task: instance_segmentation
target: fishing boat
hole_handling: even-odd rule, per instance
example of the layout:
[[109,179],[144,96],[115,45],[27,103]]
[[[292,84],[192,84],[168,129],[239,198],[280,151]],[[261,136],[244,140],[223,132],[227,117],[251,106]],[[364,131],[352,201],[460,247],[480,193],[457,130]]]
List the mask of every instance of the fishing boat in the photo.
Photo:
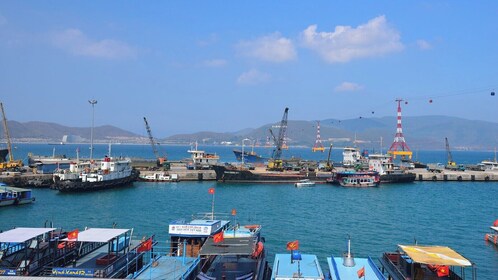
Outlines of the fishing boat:
[[212,165],[214,165],[218,163],[220,157],[216,154],[208,153],[203,150],[199,150],[197,142],[195,142],[195,145],[190,150],[186,151],[191,154],[191,158],[192,162],[190,166],[191,169],[210,169]]
[[354,173],[350,173],[346,176],[342,176],[339,180],[339,184],[344,187],[377,187],[380,183],[380,176],[375,172],[356,172]]
[[316,255],[308,254],[301,254],[297,251],[294,251],[290,254],[276,254],[273,266],[271,280],[286,280],[290,279],[311,280],[320,280],[325,279],[325,275],[322,271],[321,267]]
[[[382,266],[382,271],[388,274],[390,279],[397,280],[420,279],[457,279],[455,280],[467,279],[476,280],[476,268],[475,264],[452,249],[444,246],[429,246],[407,245],[398,245],[398,250],[394,252],[385,252],[379,260]],[[469,269],[471,270],[470,275],[466,275]]]
[[308,179],[317,182],[325,182],[331,175],[329,172],[319,172],[306,170],[292,171],[294,170],[276,171],[269,171],[264,167],[246,168],[228,164],[230,165],[214,165],[213,168],[216,174],[216,180],[220,182],[241,183],[294,183],[304,179]]
[[404,183],[415,182],[416,174],[407,171],[398,167],[394,164],[390,155],[378,154],[371,154],[368,158],[368,162],[369,170],[378,172],[380,175],[380,183]]
[[267,279],[270,274],[270,269],[266,260],[267,255],[263,237],[261,237],[261,225],[252,225],[240,226],[236,225],[232,227],[212,236],[206,240],[199,253],[201,257],[201,271],[196,279],[206,280],[223,279],[258,280],[262,280]]
[[70,168],[65,170],[57,170],[53,175],[54,183],[50,188],[65,192],[92,191],[119,187],[128,185],[137,179],[139,173],[131,167],[131,160],[127,158],[113,158],[105,156],[103,160],[98,162],[93,161],[78,163],[78,162],[70,164]]
[[362,258],[354,257],[351,251],[351,243],[348,238],[348,251],[344,253],[342,257],[336,257],[332,256],[327,258],[327,262],[329,270],[330,275],[329,279],[334,279],[338,280],[345,279],[363,279],[361,278],[370,279],[385,280],[385,277],[374,262],[370,257]]
[[25,204],[34,202],[35,198],[32,194],[32,189],[27,189],[7,186],[6,184],[0,182],[0,206],[17,205]]
[[308,179],[304,179],[299,181],[294,184],[296,188],[297,187],[311,187],[315,186],[315,182],[312,181]]
[[485,239],[486,241],[498,246],[498,218],[493,224],[490,228],[491,232],[486,234],[485,235]]

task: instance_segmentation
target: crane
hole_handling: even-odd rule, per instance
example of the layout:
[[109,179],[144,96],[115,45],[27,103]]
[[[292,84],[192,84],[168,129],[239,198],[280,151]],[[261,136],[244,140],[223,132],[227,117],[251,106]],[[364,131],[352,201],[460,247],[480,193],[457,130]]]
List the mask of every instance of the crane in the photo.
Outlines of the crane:
[[8,162],[0,163],[0,170],[11,169],[16,169],[23,166],[23,164],[21,160],[14,160],[14,158],[12,152],[12,148],[9,131],[8,129],[7,120],[3,106],[3,103],[0,102],[0,106],[2,113],[4,132],[6,138],[9,157],[9,161]]
[[456,164],[453,160],[451,152],[449,145],[449,142],[447,137],[445,137],[446,150],[447,154],[447,165],[450,166],[455,166]]
[[284,113],[282,119],[280,123],[278,137],[276,137],[270,127],[269,132],[272,136],[275,144],[275,148],[273,152],[272,157],[269,162],[268,167],[269,170],[283,170],[282,162],[281,158],[282,152],[282,148],[284,141],[285,133],[287,126],[288,112],[289,108],[285,108]]
[[331,152],[333,144],[331,142],[330,144],[327,160],[326,169],[327,171],[331,171],[333,169],[333,165],[331,165],[330,160]]
[[152,133],[146,117],[144,117],[145,126],[148,134],[149,140],[153,150],[153,152],[157,160],[157,165],[158,167],[162,165],[166,159],[165,157],[160,157],[156,145],[157,145],[152,135]]

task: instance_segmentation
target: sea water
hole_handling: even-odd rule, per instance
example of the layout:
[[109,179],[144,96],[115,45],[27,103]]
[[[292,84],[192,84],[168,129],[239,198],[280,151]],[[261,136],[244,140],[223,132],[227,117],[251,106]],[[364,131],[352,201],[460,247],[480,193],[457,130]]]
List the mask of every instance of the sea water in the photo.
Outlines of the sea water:
[[[287,241],[299,240],[301,252],[316,254],[325,268],[327,256],[340,256],[347,248],[347,237],[351,238],[353,253],[357,256],[370,256],[376,260],[383,252],[395,250],[397,244],[441,245],[453,248],[476,264],[479,279],[498,279],[498,247],[484,241],[484,234],[489,232],[489,227],[498,217],[498,182],[417,182],[406,184],[384,184],[377,188],[356,189],[339,187],[325,184],[310,188],[296,188],[291,184],[233,184],[208,182],[149,183],[136,181],[131,187],[88,193],[61,193],[48,189],[34,189],[35,203],[21,206],[0,208],[0,230],[6,230],[16,227],[40,227],[51,223],[66,230],[83,229],[87,227],[104,227],[133,228],[137,238],[154,234],[161,240],[168,240],[168,223],[179,218],[190,219],[192,214],[211,211],[213,199],[216,213],[229,213],[236,208],[237,215],[232,217],[234,224],[262,224],[271,263],[275,253],[286,252]],[[153,158],[152,150],[149,145],[113,145],[111,155],[116,156],[145,157]],[[51,155],[54,147],[46,144],[16,144],[14,152],[15,159],[25,159],[28,153]],[[494,158],[494,153],[490,152],[453,152],[453,159],[459,163],[476,163],[484,159]],[[309,148],[293,148],[283,152],[284,157],[298,157],[306,159],[326,160],[328,153],[312,153]],[[74,157],[79,147],[81,157],[89,157],[88,145],[64,145],[55,147],[56,153]],[[189,157],[187,146],[160,146],[172,161]],[[219,154],[222,162],[236,160],[230,147],[199,146],[200,149]],[[420,151],[418,159],[423,162],[446,162],[446,151],[427,152]],[[94,157],[101,157],[108,153],[108,145],[95,145]],[[342,156],[340,150],[332,150],[332,161],[339,161]],[[270,149],[254,148],[262,155]],[[216,188],[213,196],[207,192],[210,187]]]

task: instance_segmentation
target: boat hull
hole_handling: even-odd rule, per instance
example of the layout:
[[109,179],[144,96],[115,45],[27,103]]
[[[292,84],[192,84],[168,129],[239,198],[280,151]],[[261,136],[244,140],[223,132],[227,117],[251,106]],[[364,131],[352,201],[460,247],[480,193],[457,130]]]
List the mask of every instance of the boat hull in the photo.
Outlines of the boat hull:
[[[265,158],[258,155],[254,153],[244,151],[244,163],[259,164],[261,164],[266,163],[264,162],[269,160]],[[233,150],[233,152],[237,160],[238,161],[242,161],[242,151],[238,150]]]
[[401,173],[397,174],[385,174],[380,176],[380,182],[383,183],[407,183],[414,182],[416,178],[416,174],[412,173]]
[[83,182],[80,180],[56,180],[50,188],[57,190],[61,192],[81,192],[94,191],[122,187],[127,186],[137,180],[139,174],[136,170],[132,170],[131,174],[129,176],[121,178],[110,180],[101,181],[93,182]]
[[244,170],[233,168],[228,168],[225,166],[216,165],[212,167],[216,173],[216,180],[220,182],[243,183],[294,183],[301,180],[306,179],[311,180],[315,182],[325,182],[328,177],[324,177],[318,176],[316,172],[265,172],[261,173],[248,170]]

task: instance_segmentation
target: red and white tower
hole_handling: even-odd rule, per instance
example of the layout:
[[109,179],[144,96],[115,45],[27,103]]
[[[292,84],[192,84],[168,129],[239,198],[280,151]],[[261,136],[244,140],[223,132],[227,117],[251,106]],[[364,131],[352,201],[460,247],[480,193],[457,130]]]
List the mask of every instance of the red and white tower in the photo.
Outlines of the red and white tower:
[[388,155],[389,154],[393,155],[394,159],[397,155],[399,155],[403,157],[408,156],[411,160],[412,154],[412,153],[410,149],[406,143],[402,130],[401,104],[400,105],[403,100],[401,99],[397,99],[396,102],[398,102],[397,115],[397,127],[395,137],[393,142],[388,151]]
[[320,123],[321,122],[317,121],[317,131],[316,140],[314,145],[312,149],[313,152],[319,151],[324,152],[325,149],[321,141],[320,132]]

